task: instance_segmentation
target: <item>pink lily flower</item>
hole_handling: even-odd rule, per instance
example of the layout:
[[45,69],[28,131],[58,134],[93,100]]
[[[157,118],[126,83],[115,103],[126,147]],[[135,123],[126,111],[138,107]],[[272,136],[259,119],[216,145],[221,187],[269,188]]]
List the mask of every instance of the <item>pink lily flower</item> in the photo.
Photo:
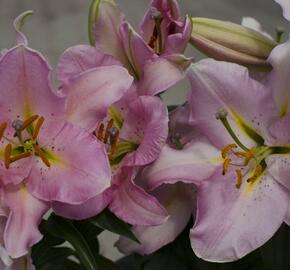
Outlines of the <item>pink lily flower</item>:
[[282,7],[283,12],[283,16],[289,21],[290,21],[290,4],[288,0],[273,0],[276,2]]
[[[53,90],[50,81],[50,67],[41,54],[27,47],[26,37],[19,31],[18,25],[28,13],[24,13],[15,20],[15,26],[17,34],[17,46],[4,52],[0,60],[0,77],[1,87],[0,108],[1,112],[0,127],[0,174],[3,203],[7,211],[7,221],[4,232],[4,242],[5,248],[11,257],[17,258],[26,254],[31,246],[41,239],[41,235],[37,228],[43,215],[49,208],[49,203],[53,201],[72,204],[80,204],[100,194],[110,186],[111,174],[105,146],[94,138],[91,132],[66,121],[65,108],[65,99],[61,93]],[[105,90],[117,91],[124,80],[128,82],[131,78],[125,69],[121,67],[115,67],[110,75],[115,84],[108,86]],[[106,80],[101,78],[98,85],[106,85]]]
[[[153,1],[152,6],[147,13],[141,24],[142,32],[146,37],[148,30],[152,36],[151,40],[145,40],[137,33],[133,29],[124,19],[124,15],[116,4],[112,1],[101,1],[97,8],[96,21],[92,17],[91,42],[104,53],[108,54],[119,60],[129,71],[134,76],[137,90],[140,95],[155,95],[166,90],[180,80],[184,78],[185,72],[190,64],[191,60],[186,58],[182,55],[191,33],[191,21],[187,18],[184,24],[179,16],[177,19],[175,13],[179,10],[177,3],[172,4],[172,9],[165,3],[160,4],[167,1]],[[162,43],[162,47],[157,49],[157,43]],[[155,8],[160,6],[160,12]],[[174,44],[174,48],[169,47]]]
[[[82,204],[74,205],[57,202],[53,204],[54,211],[69,218],[78,219],[87,218],[97,214],[110,204],[109,208],[119,217],[132,224],[159,224],[167,218],[167,213],[154,197],[146,193],[134,183],[136,167],[143,166],[155,160],[167,138],[168,127],[167,107],[155,96],[138,96],[134,85],[128,90],[134,78],[120,82],[111,79],[112,71],[120,69],[120,63],[111,56],[102,54],[99,50],[88,46],[82,45],[67,50],[59,61],[58,76],[62,81],[62,92],[66,97],[66,117],[70,122],[93,132],[96,140],[101,141],[107,150],[113,173],[112,188]],[[106,78],[107,82],[103,87],[97,88],[99,80]],[[114,91],[107,89],[107,85],[118,85],[118,90]],[[92,51],[90,56],[85,52]],[[141,208],[139,204],[144,200]],[[138,204],[136,198],[140,198]]]

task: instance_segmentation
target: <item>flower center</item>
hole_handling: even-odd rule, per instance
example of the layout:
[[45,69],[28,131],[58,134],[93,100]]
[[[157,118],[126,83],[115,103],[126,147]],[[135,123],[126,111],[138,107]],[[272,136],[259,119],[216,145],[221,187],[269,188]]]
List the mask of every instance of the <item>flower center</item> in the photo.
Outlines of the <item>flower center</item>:
[[[33,154],[41,158],[41,159],[47,167],[50,167],[51,165],[44,152],[39,146],[37,140],[40,130],[44,122],[44,117],[40,117],[37,115],[33,115],[24,121],[17,119],[12,122],[12,126],[15,130],[14,137],[18,138],[18,143],[12,140],[5,136],[5,132],[8,126],[7,122],[2,123],[0,126],[0,140],[4,139],[4,140],[8,142],[4,149],[4,162],[6,169],[9,169],[11,163],[15,162],[15,161],[29,157]],[[23,137],[26,136],[26,138]]]

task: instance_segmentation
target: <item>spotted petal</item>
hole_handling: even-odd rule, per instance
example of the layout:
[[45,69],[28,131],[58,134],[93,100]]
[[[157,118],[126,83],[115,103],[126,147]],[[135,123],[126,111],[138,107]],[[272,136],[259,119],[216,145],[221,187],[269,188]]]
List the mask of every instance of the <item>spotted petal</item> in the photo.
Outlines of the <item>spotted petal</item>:
[[4,189],[3,193],[3,197],[4,205],[10,210],[4,233],[4,238],[5,246],[9,254],[13,258],[17,258],[22,256],[28,253],[29,249],[42,238],[42,236],[38,229],[38,226],[41,221],[42,217],[49,208],[49,204],[46,203],[32,196],[24,185],[20,185],[19,187],[8,187]]
[[95,137],[88,132],[76,126],[67,123],[58,135],[51,140],[47,145],[40,145],[46,154],[51,166],[47,167],[40,157],[37,157],[31,172],[26,181],[30,192],[35,196],[46,201],[57,201],[72,204],[80,204],[101,193],[110,186],[110,168],[108,163],[106,150],[103,144],[99,142]]
[[196,222],[190,234],[192,248],[197,256],[207,261],[220,262],[234,261],[244,256],[262,245],[271,238],[281,225],[286,215],[289,202],[289,192],[266,173],[260,178],[251,184],[245,181],[240,190],[235,187],[236,176],[234,171],[230,172],[224,177],[218,171],[210,180],[203,183],[198,189],[197,214]]

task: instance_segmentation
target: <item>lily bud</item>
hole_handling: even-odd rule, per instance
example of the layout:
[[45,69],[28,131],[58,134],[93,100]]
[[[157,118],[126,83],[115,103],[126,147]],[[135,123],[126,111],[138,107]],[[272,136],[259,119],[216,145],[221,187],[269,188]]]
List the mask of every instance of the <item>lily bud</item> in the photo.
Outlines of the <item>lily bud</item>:
[[271,64],[266,61],[272,50],[277,44],[275,41],[259,32],[235,23],[205,18],[191,18],[193,26],[192,34],[190,41],[193,46],[208,56],[218,60],[232,62],[243,65],[253,70],[260,71],[268,71],[272,69]]

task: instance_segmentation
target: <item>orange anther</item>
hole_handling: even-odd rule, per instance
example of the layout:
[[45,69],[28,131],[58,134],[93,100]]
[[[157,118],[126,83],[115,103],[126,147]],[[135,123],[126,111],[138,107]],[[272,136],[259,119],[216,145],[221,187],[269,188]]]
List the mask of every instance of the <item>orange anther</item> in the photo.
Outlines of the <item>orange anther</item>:
[[222,158],[223,158],[225,159],[229,151],[230,151],[235,148],[237,148],[237,145],[235,144],[230,144],[228,145],[227,145],[223,148],[221,152]]
[[97,138],[101,141],[103,141],[104,125],[105,124],[101,123],[98,129]]
[[24,121],[23,126],[21,130],[22,131],[24,130],[32,124],[38,117],[38,115],[34,115],[28,118],[28,119]]
[[1,124],[0,127],[0,140],[1,140],[7,127],[7,123],[5,122]]
[[263,172],[263,168],[259,163],[256,167],[254,172],[252,176],[249,178],[247,180],[248,183],[251,182],[255,181]]
[[32,153],[30,152],[25,152],[20,154],[19,154],[10,158],[10,165],[13,161],[14,162],[21,159],[26,158],[32,155]]
[[238,190],[241,186],[243,177],[241,170],[236,170],[237,178],[236,187]]
[[223,164],[223,170],[222,174],[225,175],[227,173],[228,169],[229,165],[230,167],[231,159],[225,159],[225,160]]
[[113,155],[115,154],[117,146],[117,144],[119,137],[119,131],[117,131],[115,135],[111,144],[111,147],[109,159],[111,160],[113,159]]
[[45,119],[43,118],[45,117],[40,117],[37,122],[33,131],[32,138],[34,140],[36,139],[39,133],[40,129],[43,124]]
[[38,145],[34,144],[33,143],[33,147],[35,151],[39,156],[47,167],[50,167],[51,165],[48,159],[43,151]]
[[4,152],[4,158],[5,168],[8,169],[10,164],[10,157],[12,150],[12,144],[8,143],[10,144],[6,145]]
[[108,123],[105,131],[104,141],[102,141],[106,144],[108,140],[110,133],[110,129],[113,127],[114,121],[112,118]]

